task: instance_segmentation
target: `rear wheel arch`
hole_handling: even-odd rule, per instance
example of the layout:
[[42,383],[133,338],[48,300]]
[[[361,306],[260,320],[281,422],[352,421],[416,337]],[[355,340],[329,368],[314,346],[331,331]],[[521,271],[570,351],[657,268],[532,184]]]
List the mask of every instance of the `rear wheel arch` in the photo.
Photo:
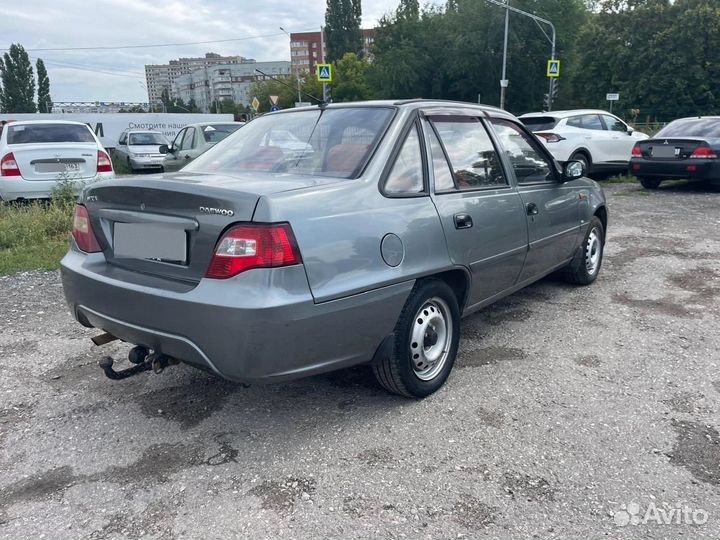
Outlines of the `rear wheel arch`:
[[454,293],[461,313],[465,307],[468,294],[470,287],[470,278],[469,274],[466,270],[457,268],[439,273],[427,277],[439,279],[445,282],[450,286]]
[[593,162],[591,154],[589,150],[583,147],[582,147],[575,150],[570,157],[570,161],[572,161],[574,157],[579,154],[583,156],[586,160],[588,165],[588,169],[593,166]]

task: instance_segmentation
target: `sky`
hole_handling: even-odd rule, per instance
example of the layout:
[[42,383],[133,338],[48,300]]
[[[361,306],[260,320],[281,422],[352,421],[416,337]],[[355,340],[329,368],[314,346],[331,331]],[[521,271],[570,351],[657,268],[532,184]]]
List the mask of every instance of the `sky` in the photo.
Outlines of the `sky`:
[[[289,39],[279,28],[292,32],[319,30],[324,21],[325,0],[261,0],[3,0],[0,4],[0,53],[12,43],[20,43],[27,50],[34,65],[37,58],[42,58],[48,70],[53,101],[107,101],[146,102],[144,64],[162,64],[179,57],[202,56],[207,52],[243,56],[261,61],[290,60]],[[373,27],[384,14],[397,8],[398,0],[363,0],[363,28]],[[36,51],[32,49],[112,47],[132,45],[177,44],[213,40],[237,40],[220,43],[108,50]]]

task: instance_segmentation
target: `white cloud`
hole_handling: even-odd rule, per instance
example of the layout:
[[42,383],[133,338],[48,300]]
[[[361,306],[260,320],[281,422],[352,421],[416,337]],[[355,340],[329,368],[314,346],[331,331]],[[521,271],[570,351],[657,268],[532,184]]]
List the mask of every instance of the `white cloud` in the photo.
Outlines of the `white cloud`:
[[[89,47],[192,42],[243,38],[272,34],[276,35],[222,43],[185,46],[97,51],[30,51],[33,62],[39,57],[46,62],[51,82],[51,93],[55,101],[144,101],[147,97],[144,87],[144,64],[161,63],[182,56],[198,56],[210,51],[226,55],[240,55],[261,60],[289,60],[289,39],[278,30],[280,26],[292,32],[318,29],[324,22],[325,1],[307,3],[290,0],[96,0],[90,3],[85,0],[26,0],[11,7],[0,7],[0,18],[3,22],[1,49],[20,42],[26,49],[68,47]],[[382,15],[395,8],[399,0],[365,0],[363,4],[363,27],[373,27]]]

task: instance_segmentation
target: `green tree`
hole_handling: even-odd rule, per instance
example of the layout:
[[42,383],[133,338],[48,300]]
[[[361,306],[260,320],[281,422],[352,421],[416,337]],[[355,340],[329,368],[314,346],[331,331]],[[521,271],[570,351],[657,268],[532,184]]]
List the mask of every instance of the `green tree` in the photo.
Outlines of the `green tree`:
[[339,59],[347,52],[361,54],[363,49],[362,34],[360,27],[362,13],[361,0],[327,0],[325,19],[325,32],[327,51],[327,61],[332,62]]
[[5,53],[0,61],[0,80],[2,84],[2,92],[0,96],[0,110],[5,113],[35,113],[37,109],[34,99],[35,93],[35,79],[33,73],[33,69],[26,51],[20,44],[11,44],[9,51]]
[[369,64],[367,60],[359,58],[355,53],[346,53],[342,58],[335,63],[334,83],[332,89],[332,98],[334,102],[340,102],[366,100],[372,96],[372,92],[367,79]]
[[36,63],[37,79],[38,111],[41,113],[48,113],[52,112],[52,101],[50,93],[50,83],[46,68],[42,59],[38,59]]

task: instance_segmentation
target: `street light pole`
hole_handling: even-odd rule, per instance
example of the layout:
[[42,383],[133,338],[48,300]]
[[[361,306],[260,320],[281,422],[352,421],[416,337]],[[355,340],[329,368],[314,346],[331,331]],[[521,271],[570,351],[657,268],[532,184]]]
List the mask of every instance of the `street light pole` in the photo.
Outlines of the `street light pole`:
[[[507,57],[508,41],[509,19],[509,9],[506,9],[505,13],[504,34],[503,59],[502,64],[502,73],[500,83],[500,108],[505,110],[506,89],[508,85],[508,81],[506,77]],[[509,7],[509,0],[505,0],[505,4]]]
[[[510,11],[526,16],[533,19],[551,44],[551,60],[555,60],[556,40],[556,29],[552,22],[548,20],[522,10],[509,6],[509,0],[502,2],[498,0],[484,0],[487,2],[497,5],[506,9],[506,15]],[[539,24],[543,23],[551,27],[552,34],[551,39]],[[552,91],[554,87],[554,80],[552,77],[549,84],[550,96],[550,103],[552,100]],[[507,31],[506,29],[505,39],[507,42]],[[503,65],[503,73],[505,73],[505,65]],[[505,60],[504,58],[503,64],[505,64]]]
[[[296,69],[297,90],[298,94],[297,99],[298,99],[298,103],[302,101],[301,90],[301,83],[300,70],[298,65]],[[282,26],[278,28],[287,35],[290,40],[292,39],[290,35]],[[292,41],[290,41],[291,54],[292,52]],[[291,56],[291,65],[292,63],[292,54]]]

